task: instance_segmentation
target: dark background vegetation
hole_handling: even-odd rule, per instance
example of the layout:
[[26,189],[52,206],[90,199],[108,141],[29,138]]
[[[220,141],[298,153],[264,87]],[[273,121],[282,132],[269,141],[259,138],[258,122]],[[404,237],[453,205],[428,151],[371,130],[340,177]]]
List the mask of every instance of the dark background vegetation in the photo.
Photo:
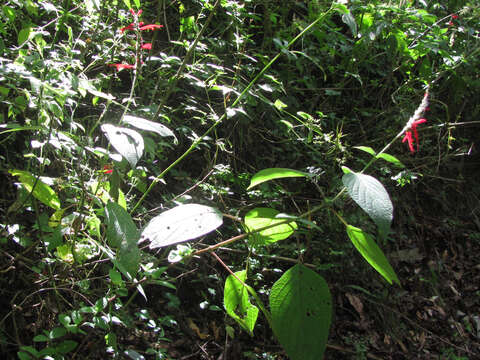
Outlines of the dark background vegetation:
[[[93,149],[109,147],[99,125],[119,122],[131,89],[134,73],[130,70],[117,71],[107,64],[135,62],[135,33],[118,31],[132,21],[124,1],[69,0],[61,1],[4,0],[0,13],[0,348],[3,358],[35,358],[35,349],[58,359],[150,358],[155,359],[286,359],[285,355],[262,317],[250,338],[223,311],[223,285],[228,272],[208,253],[173,266],[167,262],[168,250],[142,250],[142,274],[152,280],[145,284],[146,301],[131,282],[111,279],[112,262],[92,244],[105,242],[104,202],[91,183],[118,181],[126,197],[127,210],[131,210],[153,178],[177,158],[226,111],[238,95],[279,51],[282,55],[222,122],[151,191],[133,215],[139,229],[163,208],[171,208],[176,200],[186,199],[214,206],[233,217],[241,217],[253,206],[267,205],[288,214],[300,214],[336,195],[341,188],[342,165],[359,172],[371,157],[354,146],[369,146],[379,152],[401,130],[422,99],[427,84],[431,87],[427,123],[420,126],[419,151],[412,153],[398,140],[388,151],[405,165],[404,169],[380,160],[367,170],[387,188],[395,208],[392,234],[381,246],[399,276],[402,286],[390,286],[356,253],[338,219],[328,211],[311,215],[318,228],[303,226],[293,237],[252,253],[242,241],[216,252],[234,271],[243,269],[248,258],[251,285],[264,297],[283,271],[299,258],[327,279],[334,301],[334,315],[325,359],[480,359],[480,184],[480,77],[480,8],[477,1],[347,1],[351,20],[334,11],[287,50],[286,44],[332,5],[330,1],[222,1],[213,9],[213,1],[141,1],[142,21],[164,25],[163,30],[142,33],[146,41],[154,43],[152,51],[142,53],[143,65],[136,83],[129,114],[159,121],[177,134],[178,142],[145,132],[146,152],[133,172],[125,162],[117,163]],[[57,231],[48,221],[54,211],[31,197],[9,170],[18,169],[49,178],[66,211]],[[287,167],[316,174],[312,181],[292,179],[264,184],[254,191],[246,191],[252,174],[267,167]],[[375,227],[351,200],[342,196],[334,208],[351,222],[372,233]],[[221,229],[191,246],[199,248],[237,235],[243,226],[228,218]],[[181,75],[176,75],[191,44],[203,28],[203,32]],[[115,181],[102,171],[105,164],[113,164]],[[283,110],[274,104],[278,99],[287,106]]]

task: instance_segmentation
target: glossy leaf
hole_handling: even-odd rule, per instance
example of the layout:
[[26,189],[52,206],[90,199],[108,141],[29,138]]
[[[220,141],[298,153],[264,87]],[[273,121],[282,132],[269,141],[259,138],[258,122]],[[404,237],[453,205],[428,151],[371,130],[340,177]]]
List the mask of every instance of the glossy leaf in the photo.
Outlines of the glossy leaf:
[[240,326],[252,336],[253,336],[253,331],[258,315],[259,310],[257,307],[250,303],[248,289],[237,279],[239,279],[244,283],[246,280],[246,270],[235,272],[236,278],[232,275],[229,275],[226,280],[224,288],[224,306],[228,315],[234,319]]
[[134,168],[141,157],[144,149],[144,144],[143,137],[137,132],[133,130],[116,126],[109,124],[105,124],[100,127],[104,132],[112,146],[128,161],[132,168]]
[[377,225],[379,229],[379,232],[383,238],[388,234],[393,216],[393,205],[387,192],[381,183],[372,176],[354,172],[350,172],[343,175],[342,179],[343,183],[346,187],[348,192],[351,197],[372,219]]
[[61,206],[60,201],[57,195],[53,189],[42,181],[41,179],[26,171],[18,170],[10,170],[9,172],[14,176],[18,176],[21,183],[28,192],[32,193],[33,196],[44,204],[56,210],[60,210]]
[[166,211],[152,219],[143,231],[141,237],[141,241],[150,240],[150,248],[156,248],[175,244],[191,240],[211,232],[223,224],[223,216],[221,212],[215,208],[198,204],[184,204]]
[[173,137],[176,143],[178,141],[174,133],[167,127],[160,123],[155,122],[147,120],[143,118],[134,116],[127,115],[123,118],[123,122],[142,130],[150,131],[154,132],[163,137]]
[[[286,218],[282,216],[279,211],[269,208],[254,208],[245,215],[245,224],[248,231],[252,232],[267,226],[273,225],[277,223],[285,222]],[[252,242],[256,245],[264,245],[276,242],[288,238],[298,227],[295,221],[288,222],[257,232],[252,235]]]
[[347,225],[346,230],[350,239],[356,248],[360,253],[368,262],[375,269],[391,284],[394,282],[400,285],[400,282],[397,276],[383,252],[371,236],[360,229],[350,225]]
[[269,168],[261,170],[255,174],[252,178],[249,187],[246,189],[248,190],[261,183],[275,179],[283,178],[296,177],[305,177],[309,175],[303,172],[291,169],[283,168]]
[[322,359],[325,349],[331,322],[332,306],[332,299],[326,282],[320,275],[300,263],[285,272],[282,276],[273,286],[269,298],[273,331],[282,346],[291,360],[315,360]]

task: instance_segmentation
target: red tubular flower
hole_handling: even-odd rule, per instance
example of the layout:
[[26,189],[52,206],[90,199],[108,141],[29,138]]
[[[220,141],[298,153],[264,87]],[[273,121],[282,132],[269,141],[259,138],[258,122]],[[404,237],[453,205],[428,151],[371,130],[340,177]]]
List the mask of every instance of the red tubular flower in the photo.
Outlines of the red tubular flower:
[[149,25],[142,26],[141,25],[139,29],[142,31],[147,30],[152,30],[159,29],[163,27],[163,25],[151,24],[147,24]]
[[131,23],[131,24],[127,26],[120,29],[120,30],[122,33],[128,30],[134,30],[135,23],[134,25],[134,23]]
[[106,165],[104,165],[103,169],[103,173],[105,174],[109,174],[113,173],[113,166],[108,164]]
[[152,48],[152,44],[150,43],[146,43],[142,45],[141,48],[145,50],[151,50]]
[[451,19],[455,19],[453,20],[458,19],[459,16],[455,14],[454,13],[451,17],[453,18]]
[[135,65],[127,64],[123,64],[115,63],[113,64],[109,64],[109,66],[114,67],[119,71],[123,69],[134,69],[135,67]]
[[415,153],[415,149],[413,145],[414,141],[414,137],[417,144],[417,152],[418,150],[418,144],[419,140],[417,128],[418,125],[427,122],[426,118],[421,118],[421,119],[414,121],[410,127],[410,129],[405,132],[405,135],[402,141],[403,144],[406,141],[408,141],[408,145],[411,152],[411,153]]

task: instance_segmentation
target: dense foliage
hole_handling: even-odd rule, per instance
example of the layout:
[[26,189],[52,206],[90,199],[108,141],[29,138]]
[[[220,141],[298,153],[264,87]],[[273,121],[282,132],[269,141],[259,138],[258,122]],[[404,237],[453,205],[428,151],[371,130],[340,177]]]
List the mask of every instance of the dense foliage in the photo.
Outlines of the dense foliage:
[[480,249],[479,173],[480,5],[475,1],[353,1],[115,0],[6,0],[0,7],[0,182],[0,276],[0,351],[6,358],[35,359],[145,359],[295,359],[344,358],[405,359],[418,358],[473,359],[480,356],[480,273],[475,256]]

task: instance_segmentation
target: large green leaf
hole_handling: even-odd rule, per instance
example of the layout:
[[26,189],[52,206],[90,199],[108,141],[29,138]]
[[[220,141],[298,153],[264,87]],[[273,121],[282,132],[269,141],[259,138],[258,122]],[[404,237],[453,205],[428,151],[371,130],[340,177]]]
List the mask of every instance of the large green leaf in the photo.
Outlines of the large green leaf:
[[309,175],[309,174],[299,171],[291,169],[283,168],[270,168],[261,170],[255,174],[252,178],[249,187],[246,189],[248,190],[261,183],[271,180],[280,178],[297,177],[305,177]]
[[369,234],[365,233],[360,229],[350,225],[347,225],[346,230],[350,239],[356,248],[360,253],[368,262],[375,269],[391,284],[394,282],[400,285],[400,282],[395,272],[391,266],[383,252]]
[[301,264],[297,264],[286,272],[273,286],[269,298],[273,331],[291,360],[317,360],[322,358],[325,350],[331,321],[332,307],[332,300],[326,281],[318,274]]
[[[273,225],[277,223],[285,222],[286,218],[276,210],[271,208],[254,208],[245,215],[245,224],[248,231],[252,232],[265,227]],[[298,227],[295,221],[292,221],[288,223],[284,223],[255,233],[252,237],[252,241],[254,245],[264,245],[276,242],[288,238]]]
[[144,144],[143,137],[137,132],[133,130],[109,124],[105,124],[100,127],[104,132],[112,146],[128,161],[132,168],[134,168],[141,157],[144,149]]
[[342,179],[343,183],[346,187],[348,192],[351,197],[373,220],[378,226],[380,235],[383,237],[388,234],[393,216],[393,205],[387,192],[383,186],[378,180],[371,176],[359,173],[350,172],[343,175]]
[[[228,315],[232,317],[240,326],[252,336],[254,327],[257,319],[259,310],[257,307],[250,303],[248,289],[244,285],[246,278],[246,270],[235,272],[236,278],[232,275],[229,275],[226,280],[224,288],[224,306]],[[238,279],[242,281],[241,283]]]
[[197,238],[210,232],[222,225],[223,221],[223,216],[221,212],[215,208],[198,204],[181,205],[166,211],[152,219],[143,231],[141,236],[141,240],[151,240],[150,248],[156,248],[176,244]]
[[60,201],[57,195],[53,189],[38,178],[30,173],[26,171],[18,170],[10,170],[9,172],[14,176],[18,176],[21,183],[27,191],[31,193],[37,199],[46,205],[56,210],[60,210],[61,206]]
[[166,137],[173,137],[176,143],[178,141],[174,133],[168,128],[162,124],[144,119],[144,118],[128,115],[123,117],[123,122],[142,130],[151,131],[156,133],[161,136]]
[[110,202],[105,206],[105,211],[107,222],[107,240],[110,246],[117,247],[118,249],[115,259],[116,260],[115,264],[122,273],[129,279],[133,278],[137,273],[140,261],[140,251],[138,247],[139,232],[128,212],[121,206],[114,202]]

